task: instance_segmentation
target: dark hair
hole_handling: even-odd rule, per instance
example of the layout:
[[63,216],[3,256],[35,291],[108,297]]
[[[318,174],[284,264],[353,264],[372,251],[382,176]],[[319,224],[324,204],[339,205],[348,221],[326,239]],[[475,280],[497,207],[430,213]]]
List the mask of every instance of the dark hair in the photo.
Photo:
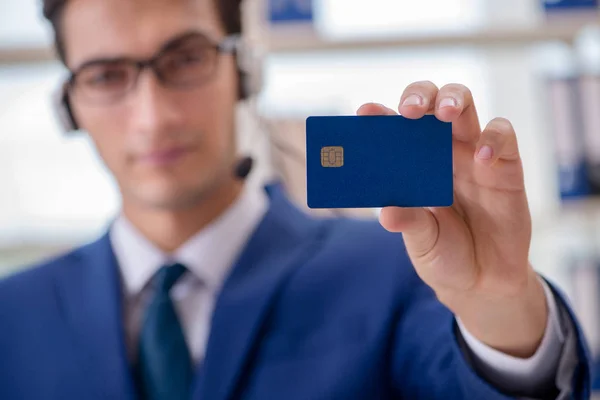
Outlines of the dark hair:
[[[65,63],[65,51],[64,44],[61,33],[61,21],[64,8],[68,0],[43,0],[43,13],[46,19],[48,19],[52,25],[54,31],[56,51],[61,60]],[[227,34],[240,34],[242,29],[241,22],[241,4],[242,0],[214,0],[222,23]]]

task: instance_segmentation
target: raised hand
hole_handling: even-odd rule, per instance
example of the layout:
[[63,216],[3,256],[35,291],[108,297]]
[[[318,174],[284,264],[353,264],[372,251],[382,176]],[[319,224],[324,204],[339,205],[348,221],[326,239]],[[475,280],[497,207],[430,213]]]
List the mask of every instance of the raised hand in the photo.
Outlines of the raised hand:
[[[389,207],[382,210],[380,222],[389,231],[402,232],[409,255],[419,276],[434,290],[439,300],[455,313],[470,333],[486,344],[511,355],[527,357],[535,352],[543,336],[548,314],[543,286],[528,260],[531,237],[531,219],[524,184],[523,171],[515,132],[510,122],[502,118],[493,119],[482,131],[471,92],[465,86],[452,84],[439,89],[431,82],[418,82],[408,86],[401,98],[398,111],[406,118],[417,119],[427,114],[435,114],[438,119],[452,123],[454,167],[454,205],[449,208],[413,209]],[[358,110],[358,115],[394,115],[395,111],[378,104],[368,103]]]

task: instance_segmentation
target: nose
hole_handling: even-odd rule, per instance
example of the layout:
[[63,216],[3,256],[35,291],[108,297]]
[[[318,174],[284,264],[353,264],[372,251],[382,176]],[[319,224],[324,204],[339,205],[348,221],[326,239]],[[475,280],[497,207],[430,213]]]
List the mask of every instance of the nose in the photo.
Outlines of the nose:
[[172,93],[169,93],[169,89],[162,86],[154,74],[150,71],[146,70],[141,73],[135,88],[130,94],[128,101],[130,113],[130,128],[132,133],[152,137],[173,134],[177,132],[182,121],[182,116],[172,98]]

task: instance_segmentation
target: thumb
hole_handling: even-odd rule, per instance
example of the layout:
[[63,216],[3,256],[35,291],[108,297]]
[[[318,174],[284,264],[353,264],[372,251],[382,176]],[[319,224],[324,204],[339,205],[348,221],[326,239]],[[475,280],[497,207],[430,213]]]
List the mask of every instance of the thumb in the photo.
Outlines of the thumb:
[[387,207],[381,210],[380,219],[381,225],[387,230],[391,232],[402,232],[405,243],[412,257],[420,258],[425,256],[432,251],[436,244],[439,236],[439,227],[438,222],[434,215],[430,210],[423,208],[409,208]]

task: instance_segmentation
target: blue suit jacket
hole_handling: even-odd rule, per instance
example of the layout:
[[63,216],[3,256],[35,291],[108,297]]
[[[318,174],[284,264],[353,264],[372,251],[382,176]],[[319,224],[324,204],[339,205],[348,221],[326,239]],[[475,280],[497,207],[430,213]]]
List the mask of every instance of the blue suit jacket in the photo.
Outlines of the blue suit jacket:
[[[217,301],[205,361],[198,369],[193,387],[193,399],[212,400],[239,399],[480,399],[491,400],[508,398],[491,387],[470,368],[458,343],[453,315],[437,301],[432,291],[419,280],[408,259],[400,236],[386,232],[375,222],[311,219],[293,207],[279,190],[270,190],[271,207],[237,262]],[[124,343],[118,268],[108,237],[104,238],[59,258],[0,282],[0,399],[14,400],[41,399],[135,399],[136,395]],[[576,398],[583,399],[589,396],[589,371],[584,340],[579,340],[580,363],[573,381]]]

